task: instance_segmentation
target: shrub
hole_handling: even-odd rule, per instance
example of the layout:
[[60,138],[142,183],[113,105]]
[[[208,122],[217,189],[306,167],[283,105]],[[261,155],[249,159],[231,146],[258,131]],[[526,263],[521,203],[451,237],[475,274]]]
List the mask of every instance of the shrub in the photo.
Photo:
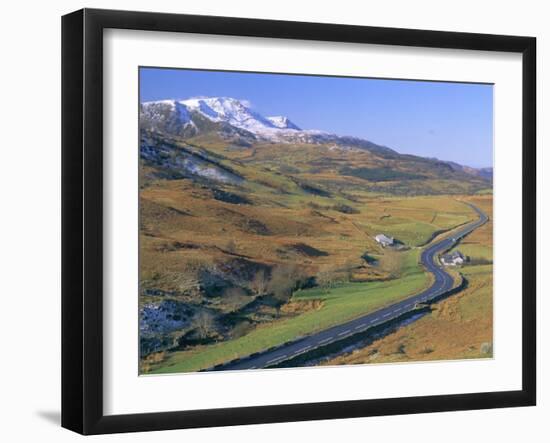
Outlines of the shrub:
[[340,173],[344,175],[353,176],[367,180],[379,182],[388,181],[409,180],[422,179],[426,178],[425,176],[418,174],[402,171],[388,167],[374,168],[354,168],[346,167],[340,170]]
[[338,204],[333,205],[332,209],[339,212],[347,214],[359,214],[360,212],[359,210],[353,207],[340,203]]

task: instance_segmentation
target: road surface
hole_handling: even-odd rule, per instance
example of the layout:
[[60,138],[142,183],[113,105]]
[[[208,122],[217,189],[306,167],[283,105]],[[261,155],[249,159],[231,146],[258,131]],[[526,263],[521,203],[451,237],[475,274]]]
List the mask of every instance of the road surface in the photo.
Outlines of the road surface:
[[432,243],[421,254],[421,262],[428,272],[432,273],[434,277],[433,284],[421,293],[381,309],[340,325],[335,326],[283,345],[277,348],[267,350],[211,368],[210,370],[229,370],[258,369],[276,365],[317,348],[333,343],[387,322],[413,310],[418,303],[425,303],[443,295],[453,288],[453,279],[441,266],[436,263],[435,258],[441,253],[451,248],[462,238],[486,222],[488,218],[480,209],[473,205],[469,204],[479,215],[479,219],[466,225],[451,236]]

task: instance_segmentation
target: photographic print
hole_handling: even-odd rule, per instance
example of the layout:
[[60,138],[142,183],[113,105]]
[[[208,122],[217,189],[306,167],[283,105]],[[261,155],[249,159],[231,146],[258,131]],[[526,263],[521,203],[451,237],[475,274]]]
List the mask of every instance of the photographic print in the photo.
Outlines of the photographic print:
[[139,356],[140,375],[208,371],[244,370],[493,358],[493,84],[409,80],[141,67],[139,71]]

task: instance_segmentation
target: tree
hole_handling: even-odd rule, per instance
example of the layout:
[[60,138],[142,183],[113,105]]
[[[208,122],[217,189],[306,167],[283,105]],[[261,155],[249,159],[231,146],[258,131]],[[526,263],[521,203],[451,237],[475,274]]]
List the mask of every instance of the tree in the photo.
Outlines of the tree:
[[210,312],[205,310],[200,310],[194,319],[193,324],[200,338],[208,338],[214,332],[216,332],[214,315]]
[[301,267],[293,264],[285,267],[285,271],[287,274],[288,278],[293,284],[292,290],[302,289],[307,283],[309,279],[308,275],[304,271]]
[[348,259],[344,264],[342,268],[344,275],[345,280],[351,282],[353,279],[353,272],[357,267],[356,263],[351,259]]
[[223,297],[223,302],[228,311],[231,312],[238,310],[248,302],[249,298],[244,290],[240,287],[236,286],[233,286],[225,290]]
[[334,284],[334,273],[329,270],[324,270],[319,272],[316,276],[316,281],[318,286],[322,288],[326,293],[329,293],[332,288]]
[[258,296],[262,296],[267,292],[269,283],[269,279],[267,273],[265,269],[261,269],[257,271],[250,283],[250,287],[254,293]]
[[233,338],[238,338],[243,336],[249,332],[251,328],[251,323],[248,321],[241,321],[235,325],[231,331],[231,334]]
[[296,272],[293,266],[278,266],[273,269],[268,287],[273,296],[278,303],[278,308],[289,300],[292,295],[292,292],[296,285]]

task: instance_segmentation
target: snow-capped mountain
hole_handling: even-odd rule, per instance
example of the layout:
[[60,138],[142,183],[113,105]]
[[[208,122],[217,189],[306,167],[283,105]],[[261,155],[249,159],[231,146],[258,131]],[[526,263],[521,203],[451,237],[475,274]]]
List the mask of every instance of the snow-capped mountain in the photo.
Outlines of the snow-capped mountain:
[[204,98],[192,98],[184,100],[166,100],[142,103],[141,118],[147,124],[155,126],[160,125],[164,127],[168,126],[175,130],[192,127],[199,128],[193,117],[201,118],[214,123],[220,123],[229,125],[235,128],[242,129],[262,138],[271,139],[275,138],[283,131],[297,131],[301,130],[285,116],[269,117],[265,117],[254,111],[242,101],[227,97],[208,97]]
[[347,149],[366,149],[389,154],[395,154],[393,150],[356,137],[342,136],[318,130],[303,130],[285,116],[275,116],[265,117],[250,108],[245,101],[227,97],[198,97],[181,100],[166,100],[147,102],[142,103],[140,113],[140,128],[147,130],[187,137],[201,133],[215,131],[227,138],[234,140],[238,138],[244,144],[259,141],[265,141],[283,143],[292,143],[333,144],[336,148]]
[[[222,141],[231,149],[279,149],[278,145],[287,144],[299,150],[305,145],[318,145],[321,153],[326,153],[326,148],[343,152],[356,152],[367,151],[372,154],[368,168],[357,168],[354,163],[346,169],[339,161],[333,164],[325,157],[318,161],[319,165],[331,165],[330,168],[343,170],[345,174],[373,180],[370,171],[374,168],[375,178],[400,177],[403,183],[412,178],[435,177],[442,180],[453,178],[465,182],[492,181],[492,169],[479,170],[451,162],[401,154],[389,148],[355,137],[338,135],[316,130],[302,130],[285,116],[265,117],[250,108],[245,101],[224,97],[209,97],[180,100],[166,100],[142,103],[140,108],[141,158],[154,168],[160,168],[163,177],[178,178],[192,176],[223,183],[240,183],[242,179],[237,172],[217,163],[213,158],[201,151],[196,151],[192,142],[179,143],[195,136],[204,136],[206,141]],[[346,153],[341,158],[348,158]]]
[[194,98],[178,102],[191,111],[195,111],[214,122],[225,122],[235,127],[249,131],[256,134],[262,134],[267,131],[278,128],[268,119],[252,110],[242,102],[234,98],[220,97],[212,97],[208,98]]
[[286,117],[284,116],[272,116],[267,118],[271,123],[271,124],[280,129],[292,129],[300,131],[301,129]]

